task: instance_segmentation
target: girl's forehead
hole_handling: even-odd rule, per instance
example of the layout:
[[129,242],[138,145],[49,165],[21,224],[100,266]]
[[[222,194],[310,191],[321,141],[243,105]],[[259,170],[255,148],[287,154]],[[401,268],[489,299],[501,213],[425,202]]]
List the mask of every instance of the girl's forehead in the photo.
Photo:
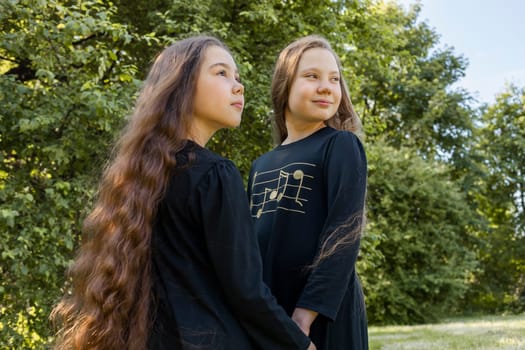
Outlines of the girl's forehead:
[[213,65],[219,63],[230,65],[234,68],[236,67],[235,61],[229,52],[223,48],[215,45],[207,48],[203,56],[203,61],[204,65]]
[[339,71],[338,65],[334,55],[330,50],[323,48],[312,48],[303,52],[298,62],[298,70],[307,69],[313,68],[330,70]]

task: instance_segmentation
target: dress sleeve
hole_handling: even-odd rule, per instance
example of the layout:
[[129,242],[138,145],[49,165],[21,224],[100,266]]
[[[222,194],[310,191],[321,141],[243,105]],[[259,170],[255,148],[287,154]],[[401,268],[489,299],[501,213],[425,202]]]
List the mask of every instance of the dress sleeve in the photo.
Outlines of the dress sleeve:
[[306,349],[310,342],[308,338],[277,303],[268,287],[264,284],[262,274],[262,265],[257,241],[249,211],[248,202],[240,173],[231,161],[223,161],[214,166],[207,174],[197,187],[196,204],[200,207],[206,243],[211,261],[222,289],[235,314],[254,342],[260,349]]
[[358,255],[360,242],[360,234],[355,232],[363,222],[367,177],[367,160],[362,144],[356,136],[348,132],[341,132],[332,141],[328,147],[323,167],[324,185],[326,192],[327,216],[320,237],[318,256],[323,247],[333,247],[335,242],[345,242],[336,248],[334,252],[315,264],[296,306],[316,311],[334,321],[349,284],[350,277],[355,271],[355,266]]
[[[252,194],[252,188],[253,174],[255,165],[255,161],[253,162],[252,162],[248,177],[247,185],[246,190],[248,200],[250,201]],[[251,210],[251,202],[250,204],[250,212]]]

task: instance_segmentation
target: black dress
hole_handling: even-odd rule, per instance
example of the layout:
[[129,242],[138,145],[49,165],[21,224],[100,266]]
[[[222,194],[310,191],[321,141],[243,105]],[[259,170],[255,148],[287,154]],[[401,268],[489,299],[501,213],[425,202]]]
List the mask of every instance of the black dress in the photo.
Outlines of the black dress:
[[152,251],[154,286],[154,324],[148,341],[149,349],[249,350],[254,349],[307,349],[309,340],[276,302],[269,289],[262,281],[262,266],[256,238],[241,177],[233,163],[188,140],[183,151],[177,154],[178,165],[171,178],[165,196],[160,203],[152,237]]
[[310,309],[320,313],[311,327],[310,337],[318,349],[368,349],[367,323],[364,298],[355,266],[359,250],[359,236],[351,243],[342,245],[335,253],[314,266],[311,266],[327,237],[340,237],[355,229],[356,218],[363,214],[366,189],[367,165],[365,153],[362,144],[354,134],[326,127],[305,138],[290,144],[279,146],[255,160],[250,173],[248,185],[251,212],[258,237],[263,260],[264,278],[279,302],[290,315],[296,307]]

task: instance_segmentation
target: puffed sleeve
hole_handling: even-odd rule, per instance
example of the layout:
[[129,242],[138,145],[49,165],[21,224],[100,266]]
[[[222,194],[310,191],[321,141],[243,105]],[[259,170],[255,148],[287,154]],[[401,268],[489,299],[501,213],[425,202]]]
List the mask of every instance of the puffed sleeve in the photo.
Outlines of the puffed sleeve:
[[323,246],[330,247],[343,238],[347,242],[337,247],[334,252],[314,266],[296,306],[316,311],[334,321],[341,303],[347,290],[351,276],[355,271],[355,266],[359,251],[360,237],[356,232],[362,223],[366,192],[367,174],[367,164],[365,152],[361,143],[355,135],[349,132],[340,132],[331,141],[326,152],[326,156],[323,166],[324,185],[326,193],[327,216],[320,236],[319,253]]
[[197,188],[195,205],[201,208],[201,217],[204,227],[206,244],[213,267],[223,290],[238,319],[260,349],[306,349],[310,343],[309,339],[287,315],[283,308],[279,306],[268,287],[264,284],[262,274],[262,264],[257,241],[250,215],[247,197],[239,170],[229,161],[222,161],[209,170]]

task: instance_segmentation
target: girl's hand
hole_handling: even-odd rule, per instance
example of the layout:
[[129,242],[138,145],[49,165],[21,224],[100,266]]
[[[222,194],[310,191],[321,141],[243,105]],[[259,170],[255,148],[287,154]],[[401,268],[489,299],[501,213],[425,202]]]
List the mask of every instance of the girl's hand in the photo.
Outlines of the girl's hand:
[[310,342],[310,344],[307,350],[316,350],[316,347],[314,343],[312,342]]
[[310,327],[313,322],[317,316],[319,314],[316,312],[308,309],[300,308],[296,308],[293,313],[292,316],[292,320],[294,320],[304,333],[308,336],[310,331]]

